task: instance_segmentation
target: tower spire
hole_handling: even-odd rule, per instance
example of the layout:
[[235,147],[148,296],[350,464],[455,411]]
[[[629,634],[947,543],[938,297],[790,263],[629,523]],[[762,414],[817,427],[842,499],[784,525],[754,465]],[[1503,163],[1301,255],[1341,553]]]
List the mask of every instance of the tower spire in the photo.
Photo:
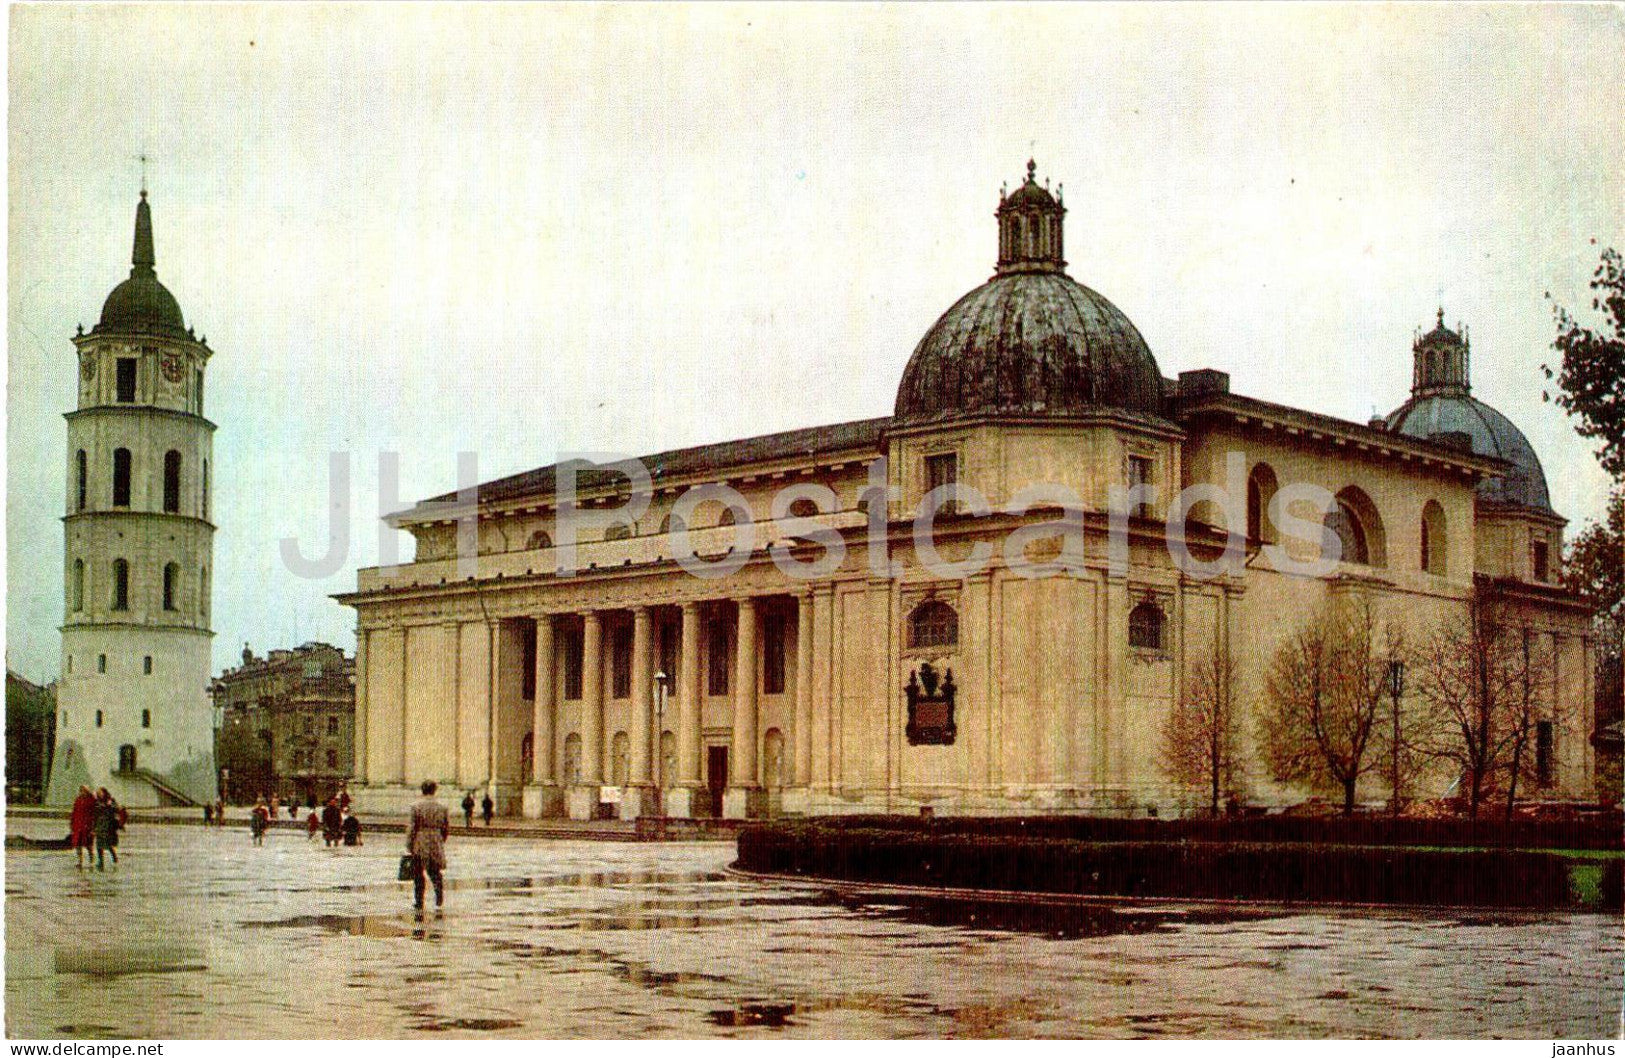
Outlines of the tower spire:
[[137,207],[132,262],[132,275],[142,271],[153,272],[155,268],[155,258],[151,214],[147,199],[147,192],[143,186]]

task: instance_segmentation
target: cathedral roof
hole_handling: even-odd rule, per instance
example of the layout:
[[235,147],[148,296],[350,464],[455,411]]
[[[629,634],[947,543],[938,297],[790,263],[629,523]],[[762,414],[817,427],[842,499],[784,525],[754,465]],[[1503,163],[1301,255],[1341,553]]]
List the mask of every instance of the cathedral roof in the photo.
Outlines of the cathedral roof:
[[1067,276],[1063,256],[1064,205],[1036,182],[1033,163],[1029,162],[1027,180],[1015,193],[1001,199],[999,210],[999,256],[994,278],[962,297],[926,333],[910,358],[897,393],[894,416],[899,427],[976,415],[1065,416],[1098,409],[1114,409],[1151,417],[1162,416],[1161,375],[1153,355],[1133,323],[1105,297]]
[[151,215],[144,189],[137,208],[131,275],[109,294],[103,305],[100,320],[93,332],[149,332],[175,337],[185,337],[185,324],[178,302],[156,277]]
[[1468,394],[1414,396],[1388,417],[1389,429],[1426,439],[1451,434],[1461,434],[1469,438],[1474,452],[1502,459],[1512,466],[1505,476],[1488,478],[1478,485],[1479,496],[1492,501],[1515,504],[1551,512],[1548,490],[1542,466],[1533,448],[1523,433],[1499,411]]

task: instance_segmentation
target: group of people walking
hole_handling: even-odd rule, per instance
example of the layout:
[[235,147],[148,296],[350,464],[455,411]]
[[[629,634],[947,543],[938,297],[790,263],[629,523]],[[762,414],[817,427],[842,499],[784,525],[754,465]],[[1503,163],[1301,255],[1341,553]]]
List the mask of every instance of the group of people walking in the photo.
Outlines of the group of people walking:
[[[465,818],[465,827],[472,828],[475,808],[474,791],[468,791],[460,804]],[[483,797],[480,806],[482,816],[485,826],[490,827],[493,821],[495,804],[490,792],[486,792]]]
[[312,807],[306,820],[307,840],[313,840],[318,832],[322,834],[326,847],[335,847],[339,845],[356,846],[360,844],[361,825],[357,816],[349,810],[347,794],[342,800],[339,795],[329,798],[319,813]]
[[81,869],[85,866],[88,853],[94,848],[96,868],[105,871],[105,856],[111,854],[114,864],[118,863],[118,833],[127,823],[127,813],[123,806],[117,803],[106,787],[100,788],[93,794],[89,787],[82,785],[73,803],[70,815],[70,843],[76,852],[77,864]]

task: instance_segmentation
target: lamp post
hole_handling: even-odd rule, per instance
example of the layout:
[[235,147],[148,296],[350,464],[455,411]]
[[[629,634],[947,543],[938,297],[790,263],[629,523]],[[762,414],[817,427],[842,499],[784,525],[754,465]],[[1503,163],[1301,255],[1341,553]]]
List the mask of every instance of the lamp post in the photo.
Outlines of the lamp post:
[[1392,697],[1391,767],[1391,816],[1397,819],[1400,809],[1400,701],[1403,690],[1405,662],[1395,659],[1388,664],[1388,687]]
[[656,801],[655,814],[663,832],[665,815],[663,793],[664,771],[664,727],[663,718],[668,686],[672,679],[671,675],[662,669],[653,674],[657,689],[657,707],[655,733],[655,787]]

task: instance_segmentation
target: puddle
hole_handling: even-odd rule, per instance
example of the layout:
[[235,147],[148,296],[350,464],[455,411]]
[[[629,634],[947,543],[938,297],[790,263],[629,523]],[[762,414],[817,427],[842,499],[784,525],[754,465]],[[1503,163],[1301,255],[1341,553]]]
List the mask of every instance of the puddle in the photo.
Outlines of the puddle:
[[454,1031],[497,1031],[521,1027],[523,1023],[519,1020],[483,1018],[460,1018],[415,1024],[411,1027],[415,1030],[429,1032]]
[[790,1017],[798,1011],[794,1003],[748,1003],[735,1008],[708,1011],[707,1018],[715,1025],[726,1027],[783,1027],[793,1024]]
[[1043,936],[1062,940],[1148,933],[1181,926],[1225,924],[1268,917],[1265,913],[1228,910],[1190,909],[1154,909],[1118,907],[988,903],[962,899],[921,897],[901,902],[889,897],[885,903],[871,903],[860,897],[841,897],[837,901],[848,909],[876,917],[899,919],[913,924]]
[[208,967],[200,950],[181,947],[153,946],[112,946],[101,948],[73,949],[57,948],[53,954],[53,968],[57,974],[82,974],[105,977],[139,974],[205,971]]

